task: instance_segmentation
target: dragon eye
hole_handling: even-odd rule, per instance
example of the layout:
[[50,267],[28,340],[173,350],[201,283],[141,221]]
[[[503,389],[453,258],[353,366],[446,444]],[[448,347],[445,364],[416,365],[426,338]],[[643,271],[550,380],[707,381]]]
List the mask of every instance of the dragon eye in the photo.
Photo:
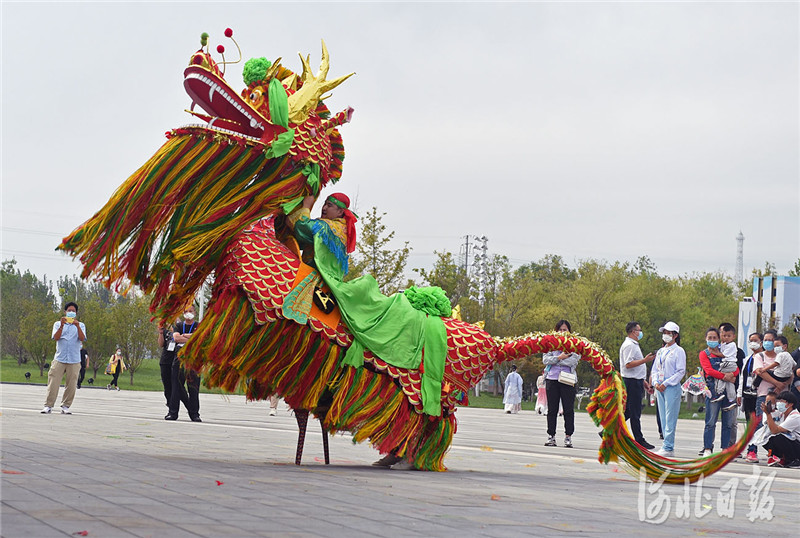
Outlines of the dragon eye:
[[251,101],[255,101],[260,98],[261,94],[260,92],[256,91],[253,92],[252,91],[249,97]]

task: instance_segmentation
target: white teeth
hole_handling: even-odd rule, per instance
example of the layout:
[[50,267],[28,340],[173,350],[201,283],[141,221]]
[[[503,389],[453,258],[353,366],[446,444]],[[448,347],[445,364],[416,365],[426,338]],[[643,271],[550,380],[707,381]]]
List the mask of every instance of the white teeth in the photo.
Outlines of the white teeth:
[[250,119],[250,124],[251,128],[255,128],[257,125],[257,124],[256,120],[253,118]]
[[211,83],[209,87],[209,103],[211,103],[213,99],[214,92],[217,86],[215,83]]

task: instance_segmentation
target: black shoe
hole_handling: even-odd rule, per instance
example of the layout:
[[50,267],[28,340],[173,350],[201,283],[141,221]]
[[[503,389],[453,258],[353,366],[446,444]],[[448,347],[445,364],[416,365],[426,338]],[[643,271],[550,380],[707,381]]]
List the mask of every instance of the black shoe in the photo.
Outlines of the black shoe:
[[659,438],[660,440],[664,440],[664,438],[663,434],[659,434]]
[[637,441],[644,449],[651,450],[655,448],[655,446],[650,444],[644,439]]
[[199,415],[195,416],[190,417],[191,421],[194,422],[202,422],[202,421]]
[[178,419],[178,415],[168,414],[164,417],[165,420],[169,420],[173,421]]
[[81,386],[79,383],[76,388],[79,389],[81,388]]

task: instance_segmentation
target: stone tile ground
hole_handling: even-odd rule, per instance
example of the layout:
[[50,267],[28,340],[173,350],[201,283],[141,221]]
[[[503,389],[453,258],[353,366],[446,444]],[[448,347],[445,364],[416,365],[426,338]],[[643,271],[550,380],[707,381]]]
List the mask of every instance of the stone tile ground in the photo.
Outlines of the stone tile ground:
[[[74,401],[73,415],[40,415],[45,390],[40,386],[3,384],[0,425],[2,435],[0,535],[5,538],[67,536],[87,530],[89,537],[305,536],[515,536],[568,535],[597,536],[643,534],[658,536],[724,534],[744,535],[795,534],[799,520],[800,469],[777,469],[769,490],[756,497],[768,503],[770,520],[754,519],[746,480],[753,475],[753,465],[735,461],[697,487],[667,486],[652,492],[615,465],[597,464],[598,430],[584,413],[576,415],[575,449],[544,447],[546,418],[527,412],[509,416],[498,410],[459,409],[459,429],[446,462],[450,470],[444,473],[386,471],[369,466],[379,456],[367,445],[354,445],[347,434],[331,438],[331,466],[323,465],[321,435],[317,421],[310,421],[303,466],[293,465],[297,432],[295,420],[281,403],[279,417],[268,417],[268,406],[235,396],[201,395],[202,423],[191,423],[184,414],[177,423],[162,420],[166,410],[162,394],[82,388]],[[702,421],[679,421],[676,455],[695,458],[702,439]],[[731,497],[724,487],[736,483],[732,518],[719,516],[720,498]],[[658,519],[668,500],[670,514],[661,525],[641,521],[640,508],[654,510],[649,519]],[[757,485],[765,486],[773,470],[761,463]],[[678,517],[679,503],[689,492],[689,517]],[[645,434],[653,443],[658,439],[654,424],[645,423]]]

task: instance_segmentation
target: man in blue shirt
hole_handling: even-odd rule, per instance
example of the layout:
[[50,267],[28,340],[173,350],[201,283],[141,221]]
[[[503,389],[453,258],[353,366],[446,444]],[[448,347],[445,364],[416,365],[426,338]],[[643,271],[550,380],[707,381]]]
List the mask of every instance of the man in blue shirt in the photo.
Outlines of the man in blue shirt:
[[46,401],[41,413],[47,414],[51,412],[57,398],[61,380],[66,375],[65,387],[61,407],[62,414],[71,414],[70,408],[75,395],[81,364],[81,354],[82,344],[86,339],[86,330],[85,325],[77,320],[77,304],[69,301],[65,306],[65,316],[54,323],[52,331],[52,339],[56,341],[56,352],[49,369]]

